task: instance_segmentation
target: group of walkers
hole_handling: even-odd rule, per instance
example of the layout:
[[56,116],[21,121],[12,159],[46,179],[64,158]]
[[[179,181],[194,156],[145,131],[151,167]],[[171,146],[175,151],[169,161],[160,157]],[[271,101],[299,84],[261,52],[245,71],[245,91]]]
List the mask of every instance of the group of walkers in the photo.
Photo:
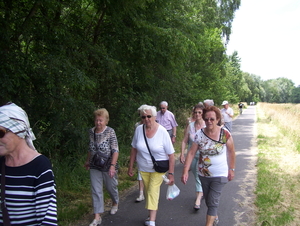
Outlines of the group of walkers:
[[[0,224],[10,220],[12,225],[57,225],[56,200],[56,187],[50,162],[47,158],[36,151],[32,142],[35,138],[31,130],[26,111],[11,103],[0,108],[0,150],[1,160],[1,177],[8,180],[1,182],[1,189],[7,196],[1,195],[1,202],[6,204],[0,213]],[[183,165],[181,180],[186,185],[190,169],[195,177],[196,196],[193,208],[199,211],[202,198],[208,207],[206,221],[206,226],[217,225],[219,220],[217,213],[221,192],[224,185],[234,178],[235,162],[235,153],[233,139],[231,135],[233,111],[226,100],[222,102],[223,109],[215,108],[213,100],[205,100],[202,105],[201,102],[193,107],[192,115],[188,120],[181,145],[180,161]],[[177,125],[174,114],[168,110],[168,105],[167,101],[161,101],[158,112],[155,106],[147,105],[142,105],[137,109],[141,120],[136,124],[131,146],[130,160],[127,172],[129,176],[135,176],[135,162],[138,168],[139,193],[138,202],[145,200],[145,207],[148,211],[148,216],[145,220],[144,225],[155,226],[159,200],[160,188],[163,181],[163,176],[167,174],[168,185],[174,185],[175,151],[173,146],[176,141]],[[116,134],[113,128],[108,126],[109,114],[105,108],[94,110],[94,125],[89,131],[89,148],[84,166],[90,173],[94,218],[89,226],[99,226],[102,222],[101,214],[104,213],[104,198],[103,187],[104,185],[112,200],[110,214],[116,214],[119,207],[118,176],[118,164],[119,148]],[[13,196],[17,191],[20,196]],[[5,188],[12,191],[6,193]],[[13,178],[23,178],[18,180]]]
[[[235,151],[231,134],[233,111],[228,105],[228,101],[223,101],[221,110],[214,106],[213,100],[205,100],[204,104],[200,103],[194,106],[192,114],[186,126],[182,142],[180,160],[183,165],[181,180],[185,185],[189,177],[190,168],[195,176],[196,192],[196,198],[192,208],[199,211],[202,198],[208,207],[206,225],[217,225],[219,220],[217,213],[221,192],[224,185],[234,178],[235,162]],[[142,105],[137,109],[141,120],[136,123],[134,134],[131,144],[131,150],[128,171],[128,176],[134,176],[136,171],[134,167],[136,163],[138,169],[139,195],[135,201],[140,202],[145,200],[145,207],[148,211],[148,216],[145,220],[144,225],[155,226],[159,200],[160,188],[163,181],[163,176],[167,174],[168,185],[174,185],[175,151],[173,146],[176,141],[177,125],[174,114],[168,110],[168,105],[167,101],[161,101],[158,112],[155,106]],[[109,120],[108,112],[104,109],[99,109],[94,112],[95,126],[89,130],[90,143],[85,167],[90,170],[92,196],[95,216],[90,226],[99,226],[102,221],[101,215],[104,211],[103,186],[105,186],[112,200],[111,214],[117,214],[119,204],[117,174],[118,165],[117,160],[119,150],[115,131],[107,125]],[[106,153],[107,159],[96,153]]]

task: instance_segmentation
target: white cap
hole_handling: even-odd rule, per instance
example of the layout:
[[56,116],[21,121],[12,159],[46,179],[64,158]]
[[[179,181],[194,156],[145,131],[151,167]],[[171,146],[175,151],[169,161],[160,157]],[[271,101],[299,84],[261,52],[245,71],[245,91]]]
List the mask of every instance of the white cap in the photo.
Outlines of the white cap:
[[222,106],[228,104],[228,101],[223,101]]

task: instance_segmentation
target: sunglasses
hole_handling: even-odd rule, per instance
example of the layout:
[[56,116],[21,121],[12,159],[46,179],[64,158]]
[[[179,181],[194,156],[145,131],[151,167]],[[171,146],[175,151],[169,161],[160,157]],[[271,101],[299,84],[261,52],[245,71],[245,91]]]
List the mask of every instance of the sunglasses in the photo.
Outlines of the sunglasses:
[[153,117],[151,116],[153,115],[148,115],[146,116],[141,116],[142,119],[146,119],[146,117],[149,118]]
[[166,109],[164,108],[159,108],[162,109]]
[[216,120],[215,118],[205,118],[204,121],[209,122],[207,121],[212,121],[212,122]]
[[200,111],[194,111],[194,114],[202,114],[202,112]]
[[7,129],[0,129],[0,138],[3,138],[5,135],[9,130]]

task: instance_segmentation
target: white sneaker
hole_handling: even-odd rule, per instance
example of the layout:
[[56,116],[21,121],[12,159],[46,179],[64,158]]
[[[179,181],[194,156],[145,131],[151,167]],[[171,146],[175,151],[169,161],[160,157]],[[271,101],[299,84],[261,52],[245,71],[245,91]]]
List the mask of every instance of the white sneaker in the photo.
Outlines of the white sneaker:
[[145,199],[143,194],[139,194],[141,195],[136,199],[136,202],[140,202],[144,200]]
[[101,218],[98,220],[94,219],[93,222],[88,226],[98,226],[102,223],[102,219]]
[[112,206],[110,213],[112,215],[116,214],[116,213],[118,210],[118,206]]
[[146,226],[155,226],[155,221],[150,221],[149,218],[147,218],[144,224]]

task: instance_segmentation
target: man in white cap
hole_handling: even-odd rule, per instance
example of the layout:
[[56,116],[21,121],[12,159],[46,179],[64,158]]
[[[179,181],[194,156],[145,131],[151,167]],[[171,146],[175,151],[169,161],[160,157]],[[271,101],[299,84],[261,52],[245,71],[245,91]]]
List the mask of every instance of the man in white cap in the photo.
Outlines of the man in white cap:
[[228,101],[223,101],[222,106],[223,106],[223,110],[222,108],[221,111],[224,121],[224,126],[230,133],[232,130],[232,119],[234,114],[233,109],[229,107],[229,105]]

